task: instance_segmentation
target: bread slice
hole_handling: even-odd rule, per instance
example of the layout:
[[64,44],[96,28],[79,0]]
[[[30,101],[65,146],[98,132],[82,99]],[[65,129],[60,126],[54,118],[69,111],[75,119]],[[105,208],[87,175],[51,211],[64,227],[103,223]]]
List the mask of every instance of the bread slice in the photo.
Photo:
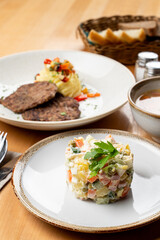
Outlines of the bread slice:
[[109,27],[106,31],[105,36],[108,41],[112,43],[120,43],[121,42],[120,35],[121,37],[120,31],[118,31],[114,32],[116,31],[113,32]]
[[122,31],[121,38],[122,41],[130,44],[135,42],[137,41],[141,41],[141,42],[145,40],[146,36],[144,30],[145,29],[133,29],[135,30],[130,30]]
[[100,45],[104,45],[108,43],[108,41],[106,37],[106,30],[99,32],[96,31],[92,29],[89,33],[88,38],[88,40],[92,42]]
[[157,22],[155,21],[140,21],[138,22],[134,22],[124,23],[120,23],[118,24],[118,28],[123,29],[121,30],[137,29],[143,28],[146,34],[146,35],[151,36],[156,36],[157,26]]
[[122,42],[131,44],[137,41],[144,41],[146,36],[144,29],[140,29],[126,30],[125,31],[121,30],[113,31],[109,28],[105,30],[104,31],[98,32],[92,29],[89,33],[88,38],[88,40],[94,43],[101,45],[105,45],[109,43],[120,43]]

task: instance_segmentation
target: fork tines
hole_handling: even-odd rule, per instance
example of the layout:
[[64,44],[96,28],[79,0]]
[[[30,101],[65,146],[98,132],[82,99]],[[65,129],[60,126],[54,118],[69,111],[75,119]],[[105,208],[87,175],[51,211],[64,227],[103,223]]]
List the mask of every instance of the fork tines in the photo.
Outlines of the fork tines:
[[[7,133],[3,134],[5,133],[3,131],[0,135],[0,153],[4,145],[7,135]],[[1,131],[0,130],[0,132],[1,132]]]

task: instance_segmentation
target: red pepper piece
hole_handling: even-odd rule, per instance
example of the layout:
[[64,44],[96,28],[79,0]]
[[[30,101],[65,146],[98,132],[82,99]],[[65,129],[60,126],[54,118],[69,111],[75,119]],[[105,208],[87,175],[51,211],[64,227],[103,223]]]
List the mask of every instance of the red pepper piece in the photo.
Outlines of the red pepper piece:
[[44,64],[50,64],[51,62],[51,60],[49,59],[45,59],[44,62]]
[[69,78],[67,77],[65,77],[61,80],[64,82],[68,82],[69,80]]
[[83,94],[82,94],[78,96],[74,98],[74,99],[78,101],[82,101],[86,99],[87,99],[87,95]]

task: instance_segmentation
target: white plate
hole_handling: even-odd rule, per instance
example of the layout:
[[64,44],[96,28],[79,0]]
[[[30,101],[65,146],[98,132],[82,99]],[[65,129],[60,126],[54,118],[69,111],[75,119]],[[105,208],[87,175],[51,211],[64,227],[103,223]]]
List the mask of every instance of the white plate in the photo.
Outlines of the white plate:
[[[13,181],[14,191],[24,206],[32,213],[42,219],[54,225],[74,231],[89,232],[113,232],[131,229],[144,225],[153,221],[160,217],[160,146],[152,142],[126,132],[115,130],[94,129],[92,130],[86,130],[72,131],[55,135],[41,141],[30,148],[23,156],[16,165],[13,174]],[[84,137],[91,133],[96,139],[104,139],[107,133],[111,133],[116,140],[124,144],[129,144],[134,155],[134,167],[135,171],[133,176],[132,189],[128,196],[124,199],[115,203],[99,205],[91,201],[83,201],[75,198],[74,194],[69,190],[66,183],[65,162],[65,158],[64,154],[69,140],[73,139],[73,137],[82,135]]]
[[0,84],[10,85],[14,87],[28,83],[33,82],[35,76],[43,67],[43,62],[45,58],[50,58],[52,59],[58,56],[61,59],[68,59],[74,66],[77,73],[78,73],[81,80],[101,93],[102,98],[100,102],[100,107],[87,116],[75,120],[65,121],[51,122],[29,121],[24,120],[16,114],[1,105],[0,106],[0,120],[15,126],[31,129],[44,130],[51,130],[71,128],[90,123],[110,114],[127,102],[127,91],[135,81],[135,80],[131,72],[123,65],[113,60],[103,56],[79,51],[65,51],[43,50],[33,51],[16,54],[4,57],[0,59]]

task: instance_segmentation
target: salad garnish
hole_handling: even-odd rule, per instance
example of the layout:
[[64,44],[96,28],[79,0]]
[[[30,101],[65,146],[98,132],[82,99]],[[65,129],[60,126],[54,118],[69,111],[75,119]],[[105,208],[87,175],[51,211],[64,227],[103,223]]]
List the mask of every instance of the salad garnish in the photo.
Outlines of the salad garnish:
[[107,143],[106,143],[102,141],[100,142],[95,142],[94,144],[99,147],[96,147],[90,150],[92,151],[86,153],[84,157],[84,159],[88,160],[92,163],[89,166],[90,174],[90,178],[97,175],[101,168],[102,169],[104,167],[108,160],[114,157],[118,154],[120,153],[118,151],[108,140]]

